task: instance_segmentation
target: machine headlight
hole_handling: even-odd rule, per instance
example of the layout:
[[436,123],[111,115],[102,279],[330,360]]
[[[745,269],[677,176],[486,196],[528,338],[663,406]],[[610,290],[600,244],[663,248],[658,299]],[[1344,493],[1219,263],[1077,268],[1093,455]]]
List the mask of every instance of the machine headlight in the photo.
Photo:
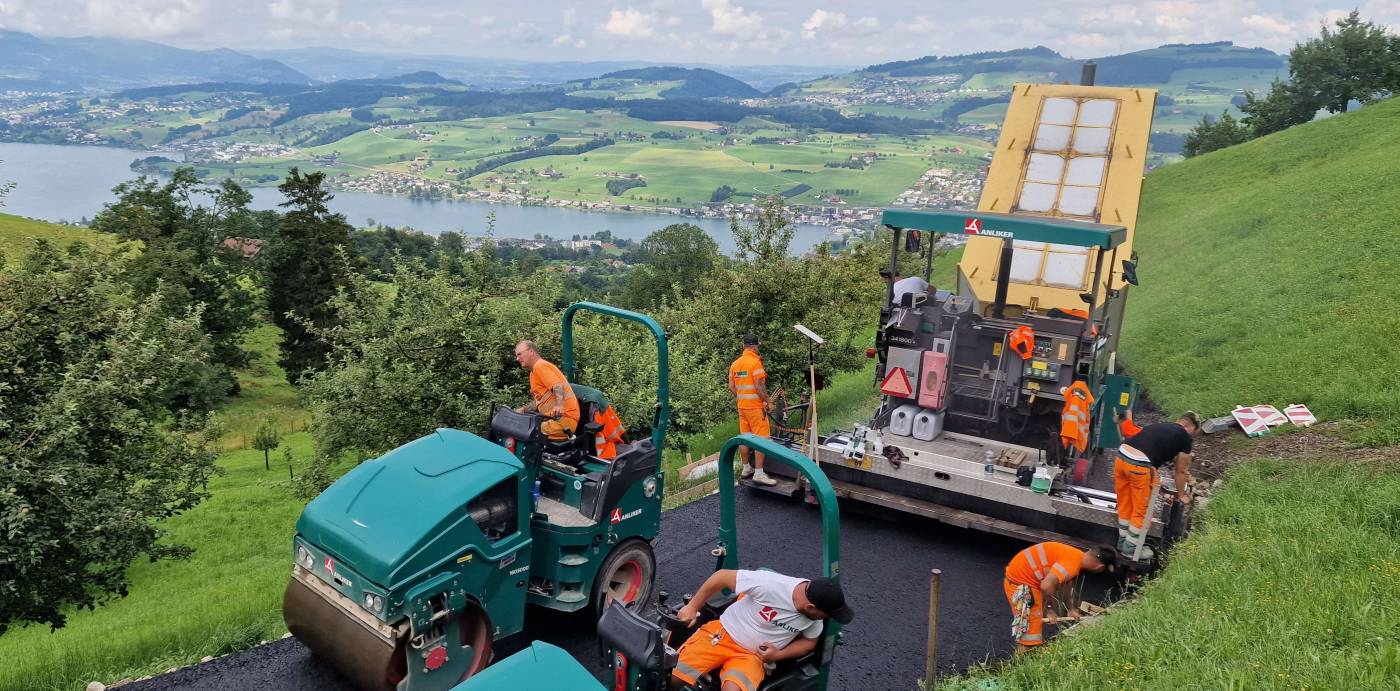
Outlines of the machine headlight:
[[298,564],[308,569],[312,568],[313,564],[313,556],[305,546],[298,546],[296,559]]
[[368,610],[372,612],[378,613],[382,610],[384,602],[382,597],[373,593],[365,592],[363,598],[363,606]]
[[653,475],[644,479],[642,486],[646,498],[651,498],[655,495],[657,488],[657,480]]

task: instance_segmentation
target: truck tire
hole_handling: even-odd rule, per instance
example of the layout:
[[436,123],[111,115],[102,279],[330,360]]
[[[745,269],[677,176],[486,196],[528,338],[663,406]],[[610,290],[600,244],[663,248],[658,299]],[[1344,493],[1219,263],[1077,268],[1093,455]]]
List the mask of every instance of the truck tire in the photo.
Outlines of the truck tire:
[[640,539],[633,538],[620,543],[607,557],[598,571],[593,584],[591,601],[596,613],[601,613],[606,606],[609,598],[623,602],[628,608],[635,611],[647,603],[651,597],[656,569],[654,553],[649,543]]

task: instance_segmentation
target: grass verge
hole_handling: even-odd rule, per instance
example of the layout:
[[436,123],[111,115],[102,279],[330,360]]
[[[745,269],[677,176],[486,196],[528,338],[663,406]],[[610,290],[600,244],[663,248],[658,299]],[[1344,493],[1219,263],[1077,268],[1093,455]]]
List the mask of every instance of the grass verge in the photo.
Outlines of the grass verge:
[[1236,467],[1204,511],[1202,525],[1172,555],[1169,569],[1145,586],[1137,599],[1117,606],[1096,624],[1078,626],[1042,649],[1011,662],[973,670],[963,677],[940,681],[937,688],[975,690],[1120,688],[1147,689],[1392,689],[1400,685],[1400,611],[1392,595],[1400,589],[1400,462],[1358,462],[1329,459],[1285,460],[1258,460]]

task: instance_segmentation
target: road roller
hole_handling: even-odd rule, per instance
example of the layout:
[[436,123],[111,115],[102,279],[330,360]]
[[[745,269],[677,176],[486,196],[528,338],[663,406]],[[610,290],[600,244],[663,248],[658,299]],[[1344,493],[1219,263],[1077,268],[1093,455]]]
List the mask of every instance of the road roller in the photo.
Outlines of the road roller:
[[[491,664],[494,641],[523,631],[526,604],[568,612],[589,609],[597,612],[608,600],[636,608],[649,601],[656,569],[652,543],[658,534],[664,477],[660,459],[669,422],[668,360],[665,333],[650,316],[584,301],[567,307],[562,318],[563,372],[579,395],[582,423],[573,439],[550,441],[540,432],[541,417],[501,407],[493,414],[487,438],[456,429],[441,429],[357,466],[309,503],[296,523],[292,575],[284,595],[283,615],[291,634],[365,691],[431,691],[450,688]],[[615,457],[604,460],[596,456],[592,408],[605,399],[578,381],[573,349],[573,320],[580,310],[626,320],[649,330],[657,346],[657,394],[650,437],[619,445]]]
[[[690,599],[689,595],[670,601],[665,591],[659,594],[653,611],[647,614],[614,602],[604,607],[598,623],[599,651],[611,686],[605,687],[577,661],[555,646],[539,641],[451,691],[606,691],[667,691],[678,660],[678,647],[706,623],[717,618],[740,597],[734,593],[718,594],[702,607],[697,621],[688,623],[679,619],[678,607]],[[733,467],[736,451],[742,446],[765,454],[767,459],[780,460],[801,478],[821,512],[824,577],[840,581],[840,520],[836,491],[818,464],[777,440],[742,433],[726,442],[719,455],[720,526],[714,549],[717,569],[738,569],[745,563],[764,569],[763,557],[740,562]],[[827,691],[832,665],[837,647],[843,640],[842,625],[834,620],[826,620],[816,648],[805,655],[768,666],[754,691]],[[719,691],[721,684],[714,674],[704,674],[692,688],[696,691]]]

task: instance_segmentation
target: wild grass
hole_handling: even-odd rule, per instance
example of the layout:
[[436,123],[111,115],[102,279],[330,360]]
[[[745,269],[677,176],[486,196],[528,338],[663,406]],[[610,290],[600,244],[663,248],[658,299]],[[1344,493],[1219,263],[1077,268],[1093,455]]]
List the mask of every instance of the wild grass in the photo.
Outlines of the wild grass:
[[1268,460],[1238,466],[1205,510],[1202,525],[1172,555],[1168,570],[1144,587],[1136,600],[1118,605],[1093,625],[1080,625],[1038,651],[1011,662],[972,670],[964,677],[938,681],[939,690],[1132,688],[1137,689],[1393,689],[1400,685],[1400,608],[1395,603],[1400,574],[1400,465],[1328,459]]
[[1307,403],[1320,418],[1351,421],[1350,438],[1372,446],[1400,443],[1400,309],[1394,278],[1400,274],[1395,218],[1400,218],[1400,168],[1400,99],[1393,99],[1159,169],[1147,176],[1136,239],[1141,285],[1131,290],[1120,355],[1131,370],[1146,383],[1154,401],[1169,412],[1192,408],[1204,414],[1223,415],[1236,405]]

